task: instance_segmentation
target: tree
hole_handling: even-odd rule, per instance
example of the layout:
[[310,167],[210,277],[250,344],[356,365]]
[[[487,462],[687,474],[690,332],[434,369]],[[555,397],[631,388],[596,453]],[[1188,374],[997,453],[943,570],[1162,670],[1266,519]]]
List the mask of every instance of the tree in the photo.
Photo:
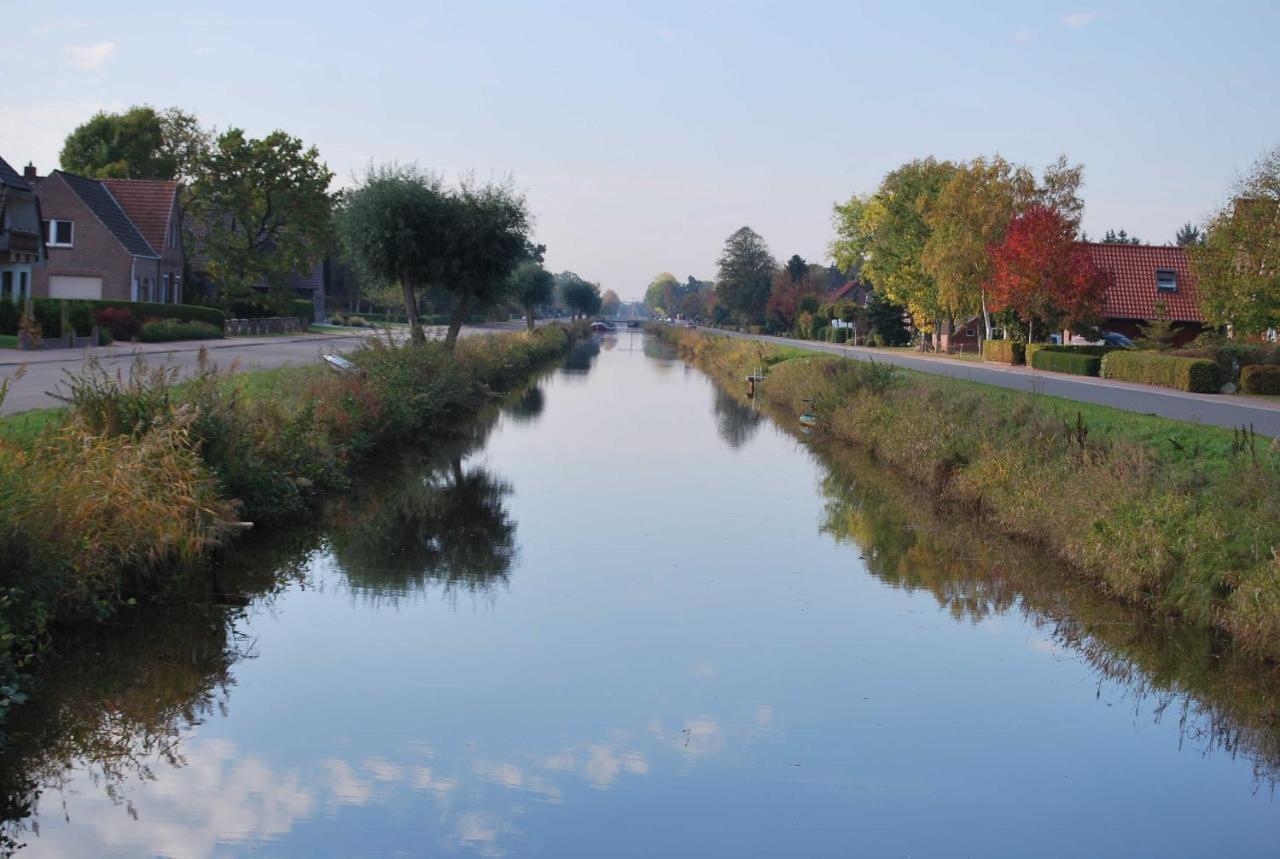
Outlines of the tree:
[[621,301],[617,293],[612,288],[604,291],[601,298],[601,314],[605,316],[612,317],[616,316],[621,306]]
[[667,311],[667,315],[674,315],[677,311],[677,307],[666,307],[663,303],[666,297],[668,288],[672,285],[679,284],[675,276],[667,272],[663,272],[655,277],[646,289],[644,300],[645,305],[652,311],[656,313],[661,310]]
[[1095,320],[1101,309],[1107,286],[1107,277],[1093,263],[1087,250],[1075,242],[1075,227],[1069,219],[1047,206],[1036,204],[1011,221],[1005,240],[993,250],[993,273],[991,289],[994,310],[1010,309],[1028,328],[1028,342],[1032,341],[1035,323],[1077,325],[1088,324]]
[[100,112],[68,134],[60,154],[60,164],[64,170],[96,178],[156,179],[161,180],[179,179],[190,180],[196,176],[210,149],[210,134],[201,127],[195,117],[176,108],[159,111],[144,105],[132,107],[122,113]]
[[1204,239],[1201,230],[1190,222],[1188,222],[1178,229],[1175,239],[1175,244],[1179,247],[1186,247],[1202,243]]
[[589,282],[572,272],[564,272],[557,276],[557,287],[565,304],[570,310],[574,317],[586,317],[598,313],[602,300],[598,286]]
[[977,312],[982,313],[986,337],[990,339],[992,330],[987,289],[992,270],[989,248],[1002,242],[1012,217],[1034,199],[1036,192],[1034,176],[1024,167],[1013,165],[997,155],[989,161],[983,158],[960,164],[942,188],[926,219],[930,232],[922,250],[923,270],[934,279],[941,303],[950,313],[967,317]]
[[886,175],[877,191],[869,197],[855,197],[835,207],[835,224],[837,236],[831,247],[837,266],[846,270],[862,260],[862,271],[888,299],[906,307],[919,328],[937,331],[941,322],[954,312],[940,297],[935,280],[924,268],[923,251],[931,233],[926,217],[956,169],[952,162],[940,162],[930,157],[909,162]]
[[418,309],[418,290],[442,280],[447,264],[456,206],[444,189],[438,176],[411,166],[386,165],[381,167],[370,167],[360,185],[346,193],[338,214],[339,235],[345,250],[360,269],[378,283],[399,284],[414,343],[425,342]]
[[528,330],[532,331],[535,327],[534,312],[536,307],[552,300],[555,290],[555,281],[553,275],[544,269],[540,262],[532,259],[527,259],[515,268],[510,277],[509,291],[521,305],[525,311]]
[[786,263],[785,269],[793,283],[798,283],[805,276],[808,270],[808,263],[801,257],[797,254],[792,256]]
[[822,266],[805,264],[803,271],[791,263],[801,258],[793,256],[787,267],[776,272],[773,278],[770,296],[766,305],[766,320],[771,330],[786,331],[795,329],[802,312],[813,313],[818,309],[826,292],[827,272]]
[[1217,325],[1229,325],[1237,334],[1257,334],[1280,327],[1280,145],[1262,156],[1234,188],[1233,201],[1218,212],[1208,223],[1204,243],[1188,247],[1202,309],[1208,321]]
[[211,279],[225,290],[242,291],[263,283],[271,287],[282,287],[291,274],[310,270],[329,244],[331,229],[331,199],[327,190],[333,177],[316,149],[279,130],[262,139],[248,139],[242,130],[233,127],[219,137],[213,151],[205,160],[201,175],[194,188],[188,224],[195,228],[198,244],[202,247]]
[[763,239],[749,227],[743,226],[727,239],[719,261],[716,290],[719,303],[728,311],[744,322],[758,323],[764,320],[773,274],[778,268]]
[[1109,229],[1105,234],[1102,243],[1117,244],[1128,244],[1137,245],[1141,244],[1140,239],[1135,236],[1129,236],[1125,230],[1122,229],[1118,232]]

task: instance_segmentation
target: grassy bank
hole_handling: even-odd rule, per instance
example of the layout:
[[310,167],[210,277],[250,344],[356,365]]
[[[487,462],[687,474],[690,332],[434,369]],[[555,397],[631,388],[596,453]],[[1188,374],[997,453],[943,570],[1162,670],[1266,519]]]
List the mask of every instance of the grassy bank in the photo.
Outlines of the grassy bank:
[[980,512],[983,527],[1035,544],[1062,566],[1093,579],[1104,591],[1135,605],[1228,633],[1245,652],[1280,659],[1280,447],[1247,431],[1222,430],[837,358],[675,329],[661,329],[688,358],[727,384],[739,386],[753,367],[769,367],[760,395],[791,416],[812,411],[822,432],[833,440],[861,447],[909,481],[928,487],[937,500],[962,504]]
[[551,359],[564,354],[579,331],[553,325],[536,332],[463,339],[452,354],[436,343],[419,346],[374,340],[348,356],[359,372],[343,375],[315,365],[236,375],[204,361],[194,378],[179,381],[175,371],[137,365],[125,379],[91,363],[66,385],[67,409],[5,420],[0,436],[0,716],[17,699],[22,675],[66,624],[101,621],[142,596],[160,595],[250,523],[261,530],[302,515],[320,493],[347,486],[351,467],[380,446],[406,440],[427,441],[444,434]]

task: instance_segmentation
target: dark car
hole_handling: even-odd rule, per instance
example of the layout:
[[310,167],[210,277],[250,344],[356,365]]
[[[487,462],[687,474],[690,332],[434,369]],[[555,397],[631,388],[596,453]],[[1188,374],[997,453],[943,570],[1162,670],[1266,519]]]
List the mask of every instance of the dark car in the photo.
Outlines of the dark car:
[[1106,332],[1102,334],[1102,340],[1104,345],[1127,349],[1135,348],[1133,341],[1124,334],[1117,332]]

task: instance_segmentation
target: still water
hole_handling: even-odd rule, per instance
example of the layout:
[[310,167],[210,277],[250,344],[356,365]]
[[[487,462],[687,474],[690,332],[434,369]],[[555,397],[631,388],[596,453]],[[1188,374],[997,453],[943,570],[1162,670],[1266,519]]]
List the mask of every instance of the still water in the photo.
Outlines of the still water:
[[1066,581],[1026,551],[987,538],[971,520],[938,512],[876,465],[812,446],[635,331],[588,345],[455,442],[387,458],[296,532],[245,545],[219,572],[211,603],[144,613],[137,623],[96,636],[50,670],[39,699],[14,722],[15,748],[3,762],[4,833],[28,856],[1164,856],[1276,855],[1280,824],[1274,777],[1280,756],[1280,693],[1259,668],[1239,661],[1209,636],[1152,625]]

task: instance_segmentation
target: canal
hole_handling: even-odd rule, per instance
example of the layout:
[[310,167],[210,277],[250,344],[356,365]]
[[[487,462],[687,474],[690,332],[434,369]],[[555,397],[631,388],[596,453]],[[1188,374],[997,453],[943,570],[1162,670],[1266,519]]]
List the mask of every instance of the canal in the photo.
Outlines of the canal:
[[387,457],[299,529],[239,547],[196,605],[140,609],[137,620],[80,642],[42,677],[36,700],[16,715],[3,765],[3,837],[20,857],[154,856],[1141,856],[1274,855],[1280,826],[1274,779],[1280,759],[1280,690],[1265,669],[1240,659],[1212,636],[1147,620],[1070,581],[1026,549],[991,538],[965,513],[941,511],[882,467],[782,427],[636,331],[589,343],[456,440]]

